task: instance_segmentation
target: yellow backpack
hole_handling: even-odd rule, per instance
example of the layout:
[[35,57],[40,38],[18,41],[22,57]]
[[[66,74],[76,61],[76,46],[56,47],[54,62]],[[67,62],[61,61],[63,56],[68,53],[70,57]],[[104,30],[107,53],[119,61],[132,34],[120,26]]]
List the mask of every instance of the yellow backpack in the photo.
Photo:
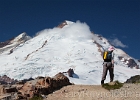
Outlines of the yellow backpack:
[[104,51],[103,56],[103,60],[106,62],[111,62],[112,57],[112,53],[108,51]]

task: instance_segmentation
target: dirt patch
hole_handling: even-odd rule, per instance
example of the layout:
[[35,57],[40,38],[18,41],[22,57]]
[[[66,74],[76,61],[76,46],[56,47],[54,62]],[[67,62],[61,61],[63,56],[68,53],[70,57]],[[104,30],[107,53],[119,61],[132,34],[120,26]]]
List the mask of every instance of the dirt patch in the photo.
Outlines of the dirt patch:
[[48,95],[45,100],[140,100],[140,84],[124,84],[124,86],[122,88],[114,90],[110,90],[110,91],[103,88],[102,87],[101,85],[74,85],[66,86],[62,88],[61,89],[56,91],[51,94]]

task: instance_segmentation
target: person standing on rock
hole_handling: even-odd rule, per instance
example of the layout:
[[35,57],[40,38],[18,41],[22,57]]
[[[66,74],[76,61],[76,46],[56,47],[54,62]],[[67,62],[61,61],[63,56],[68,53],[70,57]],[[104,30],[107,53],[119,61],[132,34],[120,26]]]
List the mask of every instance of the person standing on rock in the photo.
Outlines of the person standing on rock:
[[103,66],[103,71],[101,83],[103,86],[104,82],[105,78],[106,80],[106,76],[109,69],[110,77],[110,82],[112,82],[114,78],[114,56],[113,51],[116,49],[112,46],[110,46],[107,51],[104,51],[103,56],[103,61],[104,59]]

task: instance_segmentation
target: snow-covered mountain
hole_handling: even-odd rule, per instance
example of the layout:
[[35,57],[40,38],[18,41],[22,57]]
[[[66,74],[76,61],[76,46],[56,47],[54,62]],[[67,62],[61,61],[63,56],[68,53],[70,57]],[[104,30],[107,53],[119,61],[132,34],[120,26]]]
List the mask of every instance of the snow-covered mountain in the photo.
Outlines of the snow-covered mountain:
[[[25,33],[23,33],[13,39],[10,40],[5,42],[0,43],[0,75],[6,75],[12,78],[21,80],[22,79],[33,77],[34,78],[38,76],[53,76],[59,72],[65,72],[70,68],[74,69],[75,74],[74,74],[73,78],[69,77],[70,81],[76,84],[100,84],[100,82],[102,75],[102,66],[103,60],[101,54],[101,53],[103,49],[107,49],[110,45],[109,41],[105,38],[97,34],[95,34],[91,32],[89,27],[86,23],[82,23],[78,21],[77,22],[65,21],[57,27],[55,27],[52,29],[46,29],[41,31],[37,33],[35,37],[32,38]],[[140,65],[140,63],[138,60],[131,57],[122,50],[118,48],[116,48],[114,52],[115,56],[115,67],[114,71],[115,75],[114,79],[123,82],[125,81],[132,76],[140,73],[140,69],[138,69]],[[109,81],[109,76],[107,76],[106,82]]]

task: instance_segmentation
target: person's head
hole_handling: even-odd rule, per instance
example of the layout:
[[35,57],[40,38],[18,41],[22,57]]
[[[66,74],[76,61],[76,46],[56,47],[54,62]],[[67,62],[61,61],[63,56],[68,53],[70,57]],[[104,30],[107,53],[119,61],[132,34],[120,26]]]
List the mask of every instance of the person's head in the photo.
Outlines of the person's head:
[[109,51],[113,52],[115,49],[113,46],[111,46],[108,48],[108,52]]

